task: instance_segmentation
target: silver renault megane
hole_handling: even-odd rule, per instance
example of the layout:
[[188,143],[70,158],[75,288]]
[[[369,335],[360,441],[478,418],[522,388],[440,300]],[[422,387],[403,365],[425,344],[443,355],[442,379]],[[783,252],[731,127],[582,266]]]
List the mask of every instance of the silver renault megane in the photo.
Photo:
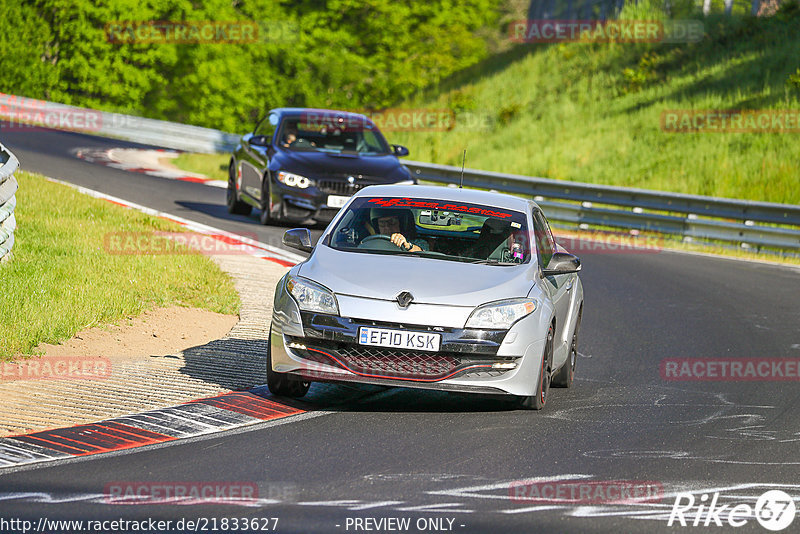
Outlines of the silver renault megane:
[[283,244],[311,253],[309,258],[293,267],[276,285],[267,374],[269,390],[276,395],[302,397],[313,381],[350,382],[515,396],[523,408],[540,409],[545,406],[550,386],[571,387],[574,375],[583,302],[579,259],[556,244],[545,217],[536,202],[504,194],[433,186],[367,186],[348,201],[313,247],[308,229],[287,230]]

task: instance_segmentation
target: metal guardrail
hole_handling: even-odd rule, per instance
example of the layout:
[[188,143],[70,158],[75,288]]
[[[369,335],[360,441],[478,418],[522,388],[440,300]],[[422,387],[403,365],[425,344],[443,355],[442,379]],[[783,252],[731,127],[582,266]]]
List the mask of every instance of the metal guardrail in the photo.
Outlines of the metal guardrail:
[[18,169],[19,163],[16,157],[0,143],[0,263],[6,260],[10,257],[10,253],[14,243],[14,231],[16,228],[16,220],[14,214],[14,210],[16,206],[16,199],[15,194],[18,188],[17,182],[14,176],[14,172]]
[[[578,225],[582,227],[603,226],[630,230],[649,231],[682,236],[688,240],[715,240],[737,243],[750,248],[772,247],[782,249],[800,249],[800,206],[691,195],[532,177],[469,169],[464,169],[463,186],[506,192],[535,198],[549,218]],[[406,161],[406,165],[418,179],[443,184],[458,184],[461,179],[461,167]]]
[[[532,177],[469,169],[464,170],[464,185],[533,197],[551,219],[587,228],[597,226],[662,233],[681,236],[687,240],[718,240],[755,248],[767,247],[800,251],[800,206],[700,196]],[[32,122],[63,129],[81,131],[181,150],[204,152],[229,151],[238,144],[239,136],[217,130],[114,113],[103,112],[0,93],[0,119],[11,121],[11,125],[24,128],[20,122]],[[462,170],[458,167],[408,161],[404,163],[419,179],[442,184],[458,184]]]
[[105,112],[0,93],[0,116],[6,123],[2,128],[23,130],[32,128],[37,125],[72,131],[80,131],[97,135],[119,138],[135,142],[186,151],[211,152],[232,150],[239,141],[239,136],[213,129],[116,113]]

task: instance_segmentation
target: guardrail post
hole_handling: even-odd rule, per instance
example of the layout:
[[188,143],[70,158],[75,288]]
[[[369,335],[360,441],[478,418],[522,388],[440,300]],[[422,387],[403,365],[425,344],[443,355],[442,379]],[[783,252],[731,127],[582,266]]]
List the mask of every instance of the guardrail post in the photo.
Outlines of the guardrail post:
[[14,231],[16,227],[16,220],[14,214],[14,210],[16,206],[16,193],[18,185],[13,173],[20,167],[17,158],[0,143],[0,263],[4,263],[10,258],[14,240]]

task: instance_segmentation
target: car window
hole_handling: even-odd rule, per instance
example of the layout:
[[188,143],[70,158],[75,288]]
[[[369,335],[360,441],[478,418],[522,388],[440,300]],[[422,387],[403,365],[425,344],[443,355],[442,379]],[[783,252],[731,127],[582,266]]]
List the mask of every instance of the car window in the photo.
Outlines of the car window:
[[[492,206],[422,198],[364,197],[353,200],[323,243],[338,250],[360,253],[391,254],[415,254],[433,259],[497,265],[512,265],[530,262],[531,253],[525,213]],[[391,239],[399,233],[411,251],[401,247]]]
[[551,230],[547,221],[542,212],[534,209],[533,213],[534,227],[535,225],[534,233],[537,250],[542,268],[546,268],[550,261],[555,251],[555,242],[553,238]]
[[279,143],[283,148],[296,151],[318,151],[338,153],[357,153],[361,155],[383,155],[391,153],[388,144],[372,122],[364,118],[350,118],[339,121],[337,116],[329,116],[324,114],[308,113],[307,116],[302,116],[286,118],[282,123],[279,135]]
[[256,128],[253,135],[262,135],[271,141],[278,123],[278,118],[276,113],[271,113],[261,121]]

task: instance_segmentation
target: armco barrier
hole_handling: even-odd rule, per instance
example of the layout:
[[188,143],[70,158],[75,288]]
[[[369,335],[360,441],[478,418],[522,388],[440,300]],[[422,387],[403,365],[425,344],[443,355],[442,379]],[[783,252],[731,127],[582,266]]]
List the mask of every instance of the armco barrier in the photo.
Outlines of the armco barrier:
[[14,231],[16,227],[16,222],[14,214],[14,210],[16,205],[16,199],[15,194],[18,188],[17,182],[14,176],[14,172],[18,169],[19,165],[17,158],[0,143],[0,262],[5,261],[9,256],[14,243]]
[[0,117],[5,123],[0,129],[0,134],[3,128],[24,130],[36,125],[73,131],[82,131],[91,134],[119,138],[140,143],[181,150],[201,152],[229,151],[238,144],[239,136],[212,129],[116,113],[105,112],[0,93]]
[[[754,248],[768,247],[789,250],[800,250],[800,206],[709,197],[541,178],[469,169],[464,169],[463,186],[500,191],[535,198],[549,218],[584,228],[610,227],[627,230],[656,232],[680,236],[687,240],[717,240]],[[33,122],[69,130],[77,130],[175,149],[202,152],[227,151],[237,146],[239,136],[216,130],[151,119],[74,107],[0,93],[0,118],[9,121],[12,126],[21,122]],[[457,167],[410,161],[404,162],[418,179],[441,184],[458,184],[462,170]]]
[[[518,195],[534,197],[550,219],[567,222],[584,228],[601,226],[678,235],[687,239],[714,240],[737,243],[754,248],[769,247],[784,249],[800,249],[800,206],[691,195],[532,177],[470,169],[464,169],[463,186],[507,192]],[[406,165],[419,180],[452,185],[462,182],[460,167],[405,161]]]

